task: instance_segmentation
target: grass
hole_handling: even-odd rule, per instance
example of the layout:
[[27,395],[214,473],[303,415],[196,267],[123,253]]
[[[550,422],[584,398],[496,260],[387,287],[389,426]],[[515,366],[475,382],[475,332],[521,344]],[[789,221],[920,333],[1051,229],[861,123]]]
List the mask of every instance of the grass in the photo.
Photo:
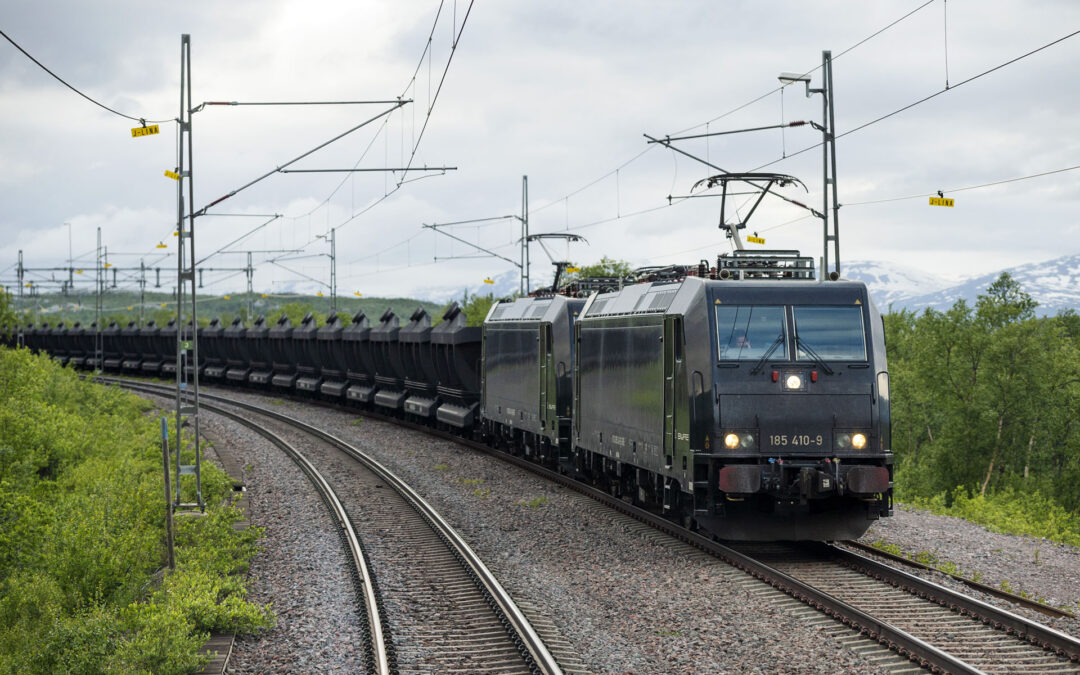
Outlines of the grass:
[[544,495],[527,500],[523,499],[518,501],[517,504],[523,506],[535,509],[545,505],[548,503],[548,499]]
[[[976,583],[982,583],[984,576],[981,572],[973,571],[966,573],[952,561],[942,560],[933,553],[928,551],[922,551],[914,553],[907,552],[898,545],[880,539],[870,544],[876,549],[917,562],[949,575],[968,579]],[[1042,597],[1034,597],[1026,591],[1014,589],[1011,583],[1007,580],[1002,580],[999,585],[1000,589],[1006,592],[1047,605],[1048,601]],[[1038,555],[1038,549],[1036,549],[1035,557],[1037,565]],[[1001,553],[1001,549],[993,549],[994,552]]]
[[1016,535],[1027,535],[1080,547],[1080,514],[1072,513],[1036,491],[1030,493],[1007,489],[988,495],[975,494],[960,486],[948,494],[942,493],[930,498],[916,498],[906,502],[911,506],[928,510],[935,514],[957,517],[973,522],[991,531]]
[[982,574],[976,571],[966,574],[954,562],[940,559],[937,555],[929,551],[908,552],[898,545],[880,539],[871,543],[872,547],[887,553],[914,561],[950,575],[962,577],[977,582],[982,578]]

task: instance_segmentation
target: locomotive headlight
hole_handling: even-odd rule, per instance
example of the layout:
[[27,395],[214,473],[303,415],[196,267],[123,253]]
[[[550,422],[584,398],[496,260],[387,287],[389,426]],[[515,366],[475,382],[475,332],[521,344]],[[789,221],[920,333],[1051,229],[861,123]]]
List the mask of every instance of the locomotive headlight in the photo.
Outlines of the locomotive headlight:
[[857,450],[861,450],[865,448],[867,444],[867,436],[862,433],[854,433],[851,437],[851,444],[853,448]]
[[852,436],[850,433],[839,433],[836,438],[836,447],[839,449],[846,449],[851,446]]
[[732,433],[727,433],[724,438],[724,445],[729,449],[735,449],[739,447],[741,440],[738,434]]
[[785,382],[785,388],[792,390],[797,390],[802,388],[802,380],[800,376],[796,374],[791,374],[786,377]]
[[742,449],[749,450],[755,449],[755,439],[753,435],[748,433],[744,433],[741,437],[741,441],[740,442]]

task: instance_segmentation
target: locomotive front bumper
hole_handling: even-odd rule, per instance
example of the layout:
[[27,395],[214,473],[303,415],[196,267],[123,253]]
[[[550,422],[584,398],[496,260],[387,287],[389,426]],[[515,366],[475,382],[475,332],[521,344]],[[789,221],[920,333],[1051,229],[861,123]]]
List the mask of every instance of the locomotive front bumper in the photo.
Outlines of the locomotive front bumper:
[[811,499],[845,495],[864,496],[886,493],[891,489],[891,479],[889,469],[884,466],[860,465],[845,465],[829,458],[815,464],[774,462],[767,464],[747,464],[723,466],[717,473],[717,488],[725,494],[743,496],[762,493],[782,498],[798,497],[804,499]]

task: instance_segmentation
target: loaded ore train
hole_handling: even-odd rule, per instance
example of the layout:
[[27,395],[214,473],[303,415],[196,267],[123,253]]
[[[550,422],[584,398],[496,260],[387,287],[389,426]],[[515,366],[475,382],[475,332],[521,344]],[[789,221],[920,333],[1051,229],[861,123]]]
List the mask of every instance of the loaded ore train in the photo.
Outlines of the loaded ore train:
[[[336,401],[444,428],[555,468],[723,540],[833,540],[859,537],[875,519],[892,514],[889,385],[882,318],[861,282],[815,279],[813,261],[794,252],[737,253],[695,266],[645,269],[630,279],[580,279],[559,290],[495,303],[481,327],[469,327],[459,307],[452,304],[436,326],[421,308],[404,320],[389,309],[374,321],[361,312],[350,318],[332,314],[321,327],[309,315],[296,327],[286,318],[223,326],[216,320],[198,330],[198,370],[201,383],[231,385]],[[24,344],[78,368],[176,377],[177,324],[160,325],[96,327],[47,325],[5,329],[4,342]],[[196,364],[180,363],[189,377]]]

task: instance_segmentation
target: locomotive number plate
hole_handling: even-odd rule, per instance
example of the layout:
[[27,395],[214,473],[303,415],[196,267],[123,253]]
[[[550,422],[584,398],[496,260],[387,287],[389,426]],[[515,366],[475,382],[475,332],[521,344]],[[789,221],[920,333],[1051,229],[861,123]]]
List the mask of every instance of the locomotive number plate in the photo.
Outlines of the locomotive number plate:
[[821,434],[768,434],[769,444],[773,447],[821,448],[825,446],[825,437]]

